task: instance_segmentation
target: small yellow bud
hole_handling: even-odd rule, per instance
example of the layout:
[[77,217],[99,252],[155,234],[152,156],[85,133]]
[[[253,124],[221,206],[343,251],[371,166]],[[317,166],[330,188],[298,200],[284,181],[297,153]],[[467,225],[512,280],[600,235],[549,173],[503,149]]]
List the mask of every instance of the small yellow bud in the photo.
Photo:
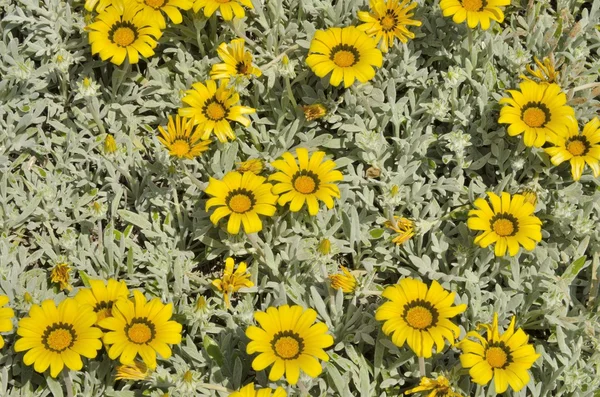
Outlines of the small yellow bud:
[[105,139],[104,144],[104,152],[108,154],[116,152],[117,148],[117,144],[115,139],[113,135],[109,134],[108,134]]
[[29,304],[33,303],[33,299],[32,295],[28,292],[25,292],[24,297],[24,301]]
[[183,378],[183,380],[187,383],[191,383],[193,380],[193,373],[189,370],[188,370],[184,373]]
[[318,247],[317,251],[323,255],[328,255],[331,251],[331,243],[329,239],[326,238],[322,240],[321,241]]
[[395,197],[398,193],[399,191],[399,186],[395,185],[393,185],[390,190],[390,193],[391,197]]
[[286,55],[285,54],[282,58],[282,64],[284,65],[288,65],[289,63],[289,57]]
[[207,304],[205,297],[201,295],[201,296],[198,297],[195,306],[195,310],[198,312],[206,310]]

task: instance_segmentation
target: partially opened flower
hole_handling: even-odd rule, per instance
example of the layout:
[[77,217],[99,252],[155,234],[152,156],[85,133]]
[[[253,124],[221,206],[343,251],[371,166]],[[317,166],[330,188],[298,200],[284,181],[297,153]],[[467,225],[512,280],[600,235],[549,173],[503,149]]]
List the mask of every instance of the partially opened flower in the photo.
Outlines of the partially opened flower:
[[[4,295],[0,295],[0,332],[7,332],[13,330],[13,324],[12,319],[14,316],[14,312],[12,308],[6,307],[1,307],[7,304],[9,300],[8,296]],[[0,334],[0,350],[4,345],[5,343],[3,338]]]
[[527,146],[541,147],[546,141],[557,135],[567,135],[570,127],[576,123],[574,116],[574,110],[566,104],[567,100],[566,96],[557,84],[537,83],[530,81],[525,81],[519,84],[520,90],[508,90],[512,98],[506,97],[500,100],[499,104],[507,104],[500,111],[499,123],[509,124],[507,131],[510,136],[524,134],[523,142]]
[[135,380],[133,381],[143,380],[147,379],[151,372],[147,366],[144,362],[136,359],[132,364],[124,365],[120,365],[116,367],[116,373],[115,380]]
[[52,283],[58,284],[60,290],[72,291],[72,287],[70,284],[70,268],[67,263],[59,263],[53,267],[51,271],[50,278]]
[[390,221],[386,221],[384,225],[387,228],[395,232],[397,234],[392,238],[392,242],[397,245],[401,245],[410,239],[415,235],[415,225],[413,221],[409,219],[402,217],[394,216],[394,220],[395,224]]
[[253,315],[261,327],[253,326],[247,327],[246,334],[251,341],[247,346],[247,354],[260,353],[252,362],[253,370],[260,371],[272,365],[269,375],[269,380],[278,381],[285,373],[286,380],[294,386],[298,381],[301,370],[313,378],[318,377],[323,370],[318,359],[329,361],[329,356],[323,349],[333,345],[333,337],[327,333],[328,327],[322,322],[315,323],[318,314],[312,309],[305,309],[298,305],[292,306],[284,305],[279,307],[269,307],[266,312],[258,311]]
[[229,395],[229,397],[287,397],[287,393],[282,387],[278,387],[274,390],[270,388],[255,389],[254,383],[250,383],[239,390]]
[[346,267],[340,265],[340,269],[342,272],[342,274],[338,274],[330,275],[329,278],[331,282],[331,287],[334,289],[341,289],[345,293],[353,293],[356,288],[357,284],[356,278],[350,272]]
[[381,67],[383,60],[382,52],[377,48],[377,42],[359,29],[353,26],[341,28],[336,27],[325,30],[316,31],[310,47],[306,63],[318,77],[324,77],[330,73],[330,84],[337,87],[343,82],[346,88],[352,85],[356,79],[363,83],[375,78],[375,67]]
[[204,133],[201,139],[208,139],[213,132],[222,143],[236,138],[229,121],[235,121],[240,123],[246,127],[250,125],[252,121],[243,115],[255,113],[255,109],[245,106],[237,105],[240,100],[239,93],[233,88],[227,88],[228,80],[221,80],[218,87],[216,82],[212,80],[205,81],[205,84],[199,82],[193,84],[191,90],[186,91],[186,96],[181,100],[190,106],[179,109],[179,115],[194,119],[195,124],[201,124]]
[[412,39],[416,36],[408,30],[407,26],[422,26],[420,21],[411,19],[414,15],[412,11],[418,4],[409,0],[370,0],[370,11],[359,11],[357,15],[360,20],[365,23],[358,26],[358,29],[363,31],[376,40],[380,44],[382,52],[387,52],[393,45],[396,37],[403,43],[407,43],[408,39]]
[[263,225],[259,215],[272,216],[276,213],[275,203],[277,202],[277,197],[271,193],[272,185],[266,182],[266,178],[250,172],[240,173],[234,171],[228,173],[220,180],[210,177],[209,184],[205,191],[208,195],[212,196],[206,203],[206,212],[212,207],[217,207],[210,217],[211,222],[216,226],[223,217],[229,217],[227,228],[229,234],[238,234],[242,225],[246,234],[255,233],[263,229]]
[[530,76],[524,75],[519,76],[523,79],[534,82],[547,83],[557,83],[560,74],[556,71],[554,63],[551,59],[547,58],[543,58],[543,63],[536,57],[534,57],[534,61],[537,66],[535,71],[531,65],[526,65],[526,69]]
[[466,310],[467,304],[460,304],[454,307],[455,293],[446,291],[437,281],[433,281],[430,287],[421,281],[410,278],[403,278],[398,284],[384,288],[382,297],[389,299],[376,310],[375,320],[384,321],[382,330],[386,336],[392,334],[392,342],[397,346],[402,347],[406,342],[416,355],[425,358],[431,357],[434,344],[438,353],[444,349],[446,339],[452,344],[460,333],[459,329],[450,319]]
[[122,299],[115,303],[112,310],[113,317],[108,317],[99,322],[99,326],[108,330],[104,336],[104,343],[111,346],[108,350],[108,356],[114,360],[118,358],[123,365],[133,365],[135,358],[139,355],[146,365],[151,369],[155,369],[157,364],[156,359],[157,352],[164,359],[170,358],[171,352],[170,344],[179,344],[181,340],[182,325],[175,321],[170,320],[172,316],[173,307],[171,303],[165,305],[156,297],[149,302],[141,291],[134,290],[134,301]]
[[340,192],[336,182],[344,179],[341,172],[333,169],[337,166],[333,160],[324,160],[326,152],[320,151],[315,152],[309,157],[307,148],[297,148],[295,157],[289,152],[282,154],[283,159],[274,161],[271,165],[279,171],[271,175],[268,179],[279,182],[273,188],[273,193],[281,195],[277,203],[282,206],[289,202],[290,211],[297,212],[306,204],[310,215],[316,215],[319,210],[319,200],[324,202],[327,208],[333,208],[334,202],[333,198],[340,198]]
[[130,64],[136,64],[139,60],[139,54],[147,58],[152,56],[158,40],[162,34],[155,20],[144,13],[141,5],[135,1],[113,0],[112,5],[99,14],[95,19],[93,23],[88,26],[89,34],[89,41],[93,55],[98,54],[103,61],[110,59],[112,63],[120,66],[127,57]]
[[591,169],[595,178],[600,177],[600,119],[594,118],[586,124],[582,132],[580,132],[577,125],[572,125],[566,134],[558,134],[550,141],[555,146],[545,148],[546,153],[551,156],[551,162],[557,166],[566,161],[570,162],[573,180],[578,181],[581,177],[584,171],[586,163]]
[[263,171],[264,167],[264,161],[261,159],[250,159],[245,161],[236,163],[237,165],[236,171],[243,174],[245,172],[251,172],[258,175]]
[[499,7],[510,5],[510,0],[440,0],[440,7],[445,17],[452,16],[455,23],[460,24],[466,20],[469,28],[473,29],[480,25],[483,30],[487,30],[490,26],[490,21],[492,20],[503,23],[504,17],[503,9]]
[[61,302],[58,306],[50,299],[43,301],[41,305],[32,305],[29,312],[29,316],[21,319],[18,324],[17,333],[20,337],[15,344],[14,348],[16,352],[28,351],[23,358],[23,363],[28,366],[33,365],[36,372],[43,373],[50,367],[50,375],[55,379],[65,366],[72,370],[82,370],[83,364],[81,357],[94,358],[102,345],[101,341],[102,331],[94,326],[98,317],[89,305],[80,305],[75,299],[67,298]]
[[245,262],[240,262],[234,273],[234,259],[230,257],[226,259],[224,272],[222,277],[219,279],[213,280],[212,284],[220,291],[223,293],[226,306],[230,307],[230,296],[241,288],[254,286],[254,283],[250,279],[250,275],[247,270],[247,266]]
[[251,0],[195,0],[193,7],[194,12],[198,12],[201,8],[207,18],[213,15],[215,11],[219,10],[224,20],[229,21],[235,17],[240,19],[245,17],[245,11],[242,6],[252,9],[254,8]]
[[120,299],[127,299],[129,295],[129,291],[124,281],[118,281],[112,278],[107,281],[107,285],[103,280],[89,280],[90,288],[84,288],[79,290],[75,298],[81,305],[90,305],[97,315],[99,321],[112,316],[112,309],[115,302]]
[[482,337],[477,331],[471,331],[458,345],[463,352],[460,357],[461,364],[465,368],[470,368],[469,373],[476,384],[485,385],[494,379],[496,393],[504,393],[509,385],[515,391],[519,391],[525,387],[530,378],[528,371],[540,355],[536,353],[533,345],[528,344],[528,337],[522,329],[515,330],[515,319],[514,315],[507,330],[503,334],[499,334],[498,323],[498,314],[494,313],[493,324],[483,324],[478,327],[487,330],[487,338]]
[[190,119],[177,115],[174,121],[173,116],[169,116],[169,120],[167,130],[160,126],[158,128],[161,135],[157,139],[169,150],[169,154],[174,157],[192,159],[200,155],[209,149],[211,141],[207,139],[203,139],[204,131],[201,125],[194,127],[194,119]]
[[245,76],[249,78],[253,76],[259,77],[263,74],[260,69],[252,64],[253,57],[251,53],[245,49],[245,39],[239,38],[231,41],[229,44],[223,43],[218,47],[217,52],[223,63],[213,65],[210,73],[211,79],[231,79],[240,76]]
[[488,192],[489,199],[492,205],[492,209],[487,201],[481,198],[476,199],[474,204],[477,209],[469,211],[467,226],[472,230],[483,231],[483,233],[477,236],[474,242],[484,248],[495,243],[495,256],[504,256],[507,250],[510,256],[515,256],[521,244],[527,250],[531,251],[542,238],[541,229],[541,220],[534,215],[535,207],[529,202],[525,202],[525,197],[519,194],[512,195],[503,191],[501,198],[492,192]]
[[142,5],[145,18],[154,20],[160,29],[166,29],[166,21],[163,13],[167,15],[174,24],[180,24],[183,19],[180,10],[188,10],[192,8],[192,0],[136,0]]
[[436,380],[425,377],[422,377],[419,386],[404,392],[404,394],[413,394],[419,392],[427,392],[427,397],[465,397],[459,393],[455,392],[451,386],[449,381],[446,377],[442,376],[438,376]]

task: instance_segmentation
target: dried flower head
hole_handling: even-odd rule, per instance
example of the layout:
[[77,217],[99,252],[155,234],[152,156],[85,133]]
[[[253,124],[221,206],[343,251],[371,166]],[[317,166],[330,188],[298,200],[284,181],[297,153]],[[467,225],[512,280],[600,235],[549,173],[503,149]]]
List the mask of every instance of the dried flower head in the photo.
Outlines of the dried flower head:
[[384,226],[398,234],[392,240],[393,243],[400,245],[404,243],[414,236],[414,232],[415,226],[414,222],[406,218],[394,216],[395,224],[390,221],[385,222]]
[[65,263],[58,263],[51,271],[50,277],[52,282],[58,284],[60,290],[64,290],[71,291],[72,287],[70,284],[70,274],[69,276],[70,267]]

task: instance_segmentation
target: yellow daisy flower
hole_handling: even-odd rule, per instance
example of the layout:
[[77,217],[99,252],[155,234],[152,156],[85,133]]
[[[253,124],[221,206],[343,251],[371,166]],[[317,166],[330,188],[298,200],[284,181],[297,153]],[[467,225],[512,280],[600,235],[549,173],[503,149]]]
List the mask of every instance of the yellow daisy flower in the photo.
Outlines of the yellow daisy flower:
[[129,295],[129,291],[124,281],[118,281],[114,279],[109,279],[106,284],[101,280],[89,280],[90,288],[84,288],[79,290],[75,297],[76,300],[82,305],[89,305],[92,307],[98,318],[98,322],[108,317],[112,317],[112,309],[115,302],[120,299],[127,299]]
[[[526,70],[533,78],[538,80],[542,83],[556,83],[559,78],[559,73],[556,71],[555,66],[551,59],[547,58],[543,58],[543,63],[539,61],[538,57],[534,57],[534,61],[537,66],[537,70],[534,70],[531,65],[526,65]],[[520,77],[525,80],[536,82],[525,75],[521,75]]]
[[570,161],[573,180],[577,181],[582,177],[586,162],[591,169],[595,178],[600,177],[600,121],[597,117],[585,124],[582,134],[579,131],[578,125],[573,124],[566,135],[559,134],[550,141],[555,145],[553,147],[545,148],[545,150],[551,157],[551,162],[556,166],[566,161]]
[[160,29],[166,29],[166,21],[163,13],[165,13],[174,24],[180,24],[182,21],[182,15],[180,10],[188,10],[192,8],[192,0],[137,0],[142,6],[145,20],[154,20]]
[[245,17],[245,11],[242,5],[250,9],[254,8],[251,0],[195,0],[193,7],[195,13],[202,9],[204,10],[204,14],[207,18],[213,15],[215,11],[219,10],[224,20],[229,21],[233,19],[234,17],[240,19]]
[[433,281],[429,288],[421,281],[410,278],[403,278],[398,284],[386,287],[381,296],[390,300],[382,304],[376,311],[376,320],[385,322],[382,329],[385,335],[393,334],[391,339],[396,346],[401,347],[407,342],[409,346],[418,357],[431,358],[434,342],[438,353],[444,349],[445,339],[452,343],[460,335],[460,329],[449,320],[467,309],[466,303],[454,307],[455,292],[447,292],[437,281]]
[[445,17],[453,16],[453,20],[456,24],[460,24],[467,20],[468,28],[475,29],[479,23],[483,30],[487,30],[490,26],[490,20],[494,20],[500,23],[504,21],[504,15],[503,10],[499,7],[510,5],[510,0],[440,0],[440,6]]
[[341,28],[336,27],[325,30],[316,31],[310,46],[309,52],[306,62],[318,77],[324,77],[330,73],[330,85],[339,86],[343,80],[345,88],[351,86],[356,79],[364,83],[374,78],[375,72],[373,66],[382,67],[383,57],[381,52],[377,47],[377,42],[359,29],[353,26]]
[[[470,368],[469,373],[475,383],[486,386],[494,377],[495,389],[496,393],[504,393],[509,385],[515,391],[521,391],[529,381],[530,377],[528,371],[540,355],[536,353],[533,345],[527,343],[529,338],[522,329],[515,330],[515,318],[514,315],[507,330],[501,336],[498,327],[498,314],[494,313],[493,324],[482,324],[477,328],[483,328],[487,330],[487,338],[482,337],[478,332],[472,331],[467,334],[467,338],[463,339],[457,346],[464,352],[460,357],[461,365],[465,368]],[[477,342],[467,339],[473,337]]]
[[463,395],[454,391],[450,384],[449,380],[443,376],[438,376],[436,380],[424,377],[422,377],[419,386],[404,392],[406,395],[415,393],[420,392],[428,392],[427,397],[464,397]]
[[234,273],[234,259],[230,257],[226,259],[224,273],[221,279],[212,280],[212,284],[220,291],[223,292],[226,307],[230,307],[230,300],[229,296],[236,292],[241,288],[254,286],[254,283],[250,279],[250,275],[247,271],[247,264],[244,262],[240,262]]
[[[12,330],[13,328],[12,318],[14,317],[14,312],[12,308],[6,307],[1,307],[7,304],[9,300],[8,296],[4,295],[0,295],[0,332],[7,332]],[[0,334],[0,349],[3,347],[5,343],[3,338]]]
[[236,171],[242,173],[247,172],[251,172],[258,175],[263,171],[264,167],[264,161],[261,159],[249,159],[249,160],[241,162],[236,163],[237,165]]
[[333,337],[327,334],[328,328],[324,323],[319,322],[315,323],[317,315],[316,311],[312,309],[306,309],[296,305],[292,306],[285,305],[277,307],[269,307],[266,312],[258,311],[253,315],[261,327],[253,326],[247,327],[246,334],[251,341],[247,346],[247,354],[260,353],[252,362],[252,369],[260,371],[273,364],[269,374],[269,380],[277,381],[285,374],[287,382],[293,385],[297,384],[301,370],[313,378],[318,377],[322,371],[321,365],[317,359],[328,361],[329,357],[323,349],[333,345]]
[[93,55],[99,53],[101,59],[105,61],[110,58],[112,63],[120,66],[127,57],[130,64],[136,64],[139,60],[139,54],[147,58],[155,54],[153,50],[157,44],[156,40],[160,38],[162,33],[153,19],[146,16],[141,5],[134,1],[114,0],[111,7],[107,8],[95,18],[95,22],[88,26],[89,34],[89,41]]
[[151,372],[148,368],[145,363],[139,360],[135,360],[132,364],[126,365],[120,365],[116,367],[116,373],[115,380],[134,380],[134,381],[147,379]]
[[278,387],[274,392],[271,388],[266,388],[255,390],[254,383],[250,383],[239,390],[229,395],[229,397],[288,397],[286,392],[282,387]]
[[407,0],[370,0],[370,12],[360,10],[357,14],[358,18],[364,23],[358,26],[358,29],[366,32],[368,36],[374,37],[377,42],[381,44],[381,51],[386,52],[393,46],[395,37],[403,43],[407,43],[408,39],[414,39],[415,35],[407,29],[407,26],[421,26],[421,21],[410,19],[415,15],[411,12],[418,4]]
[[55,283],[59,285],[59,289],[62,290],[71,291],[72,287],[70,284],[70,268],[67,263],[58,263],[51,271],[50,278],[52,283]]
[[105,9],[111,5],[113,0],[86,0],[85,2],[85,6],[84,6],[86,10],[91,12],[95,10],[96,12],[100,13],[104,11]]
[[340,270],[344,273],[342,274],[338,274],[330,275],[329,278],[331,282],[331,287],[334,289],[341,289],[345,293],[352,293],[356,290],[357,283],[356,279],[345,266],[340,266]]
[[495,243],[495,256],[504,256],[508,248],[509,255],[514,257],[517,253],[521,244],[528,251],[533,250],[537,242],[541,241],[542,237],[541,230],[541,220],[534,215],[535,207],[529,202],[525,202],[525,197],[519,194],[511,195],[503,191],[501,198],[492,192],[487,192],[493,208],[482,198],[475,200],[474,204],[477,209],[469,211],[467,226],[471,229],[485,232],[476,237],[474,242],[484,248],[488,247],[491,243]]
[[233,234],[239,233],[240,223],[247,234],[259,232],[263,226],[259,215],[271,216],[275,215],[277,197],[271,193],[272,185],[266,182],[266,178],[249,172],[243,174],[233,171],[225,175],[221,181],[214,178],[209,178],[209,185],[204,191],[213,197],[206,201],[206,212],[213,206],[218,207],[209,218],[215,226],[224,217],[229,216],[227,228],[228,233]]
[[211,141],[203,139],[204,132],[200,125],[194,129],[194,119],[183,117],[177,115],[174,122],[173,116],[169,116],[167,131],[160,125],[158,129],[161,135],[157,139],[169,150],[169,154],[174,157],[192,159],[200,155],[209,149]]
[[259,78],[262,74],[260,69],[252,64],[253,57],[251,53],[245,50],[245,39],[239,38],[231,41],[229,44],[223,43],[218,47],[217,52],[220,58],[224,63],[214,64],[210,73],[211,79],[228,79],[240,76],[245,76],[249,78],[253,75]]
[[414,230],[415,226],[414,222],[406,218],[394,216],[394,219],[396,223],[395,226],[391,221],[386,221],[384,225],[387,228],[393,231],[398,234],[392,240],[393,243],[400,245],[412,238],[415,234]]
[[32,305],[29,312],[29,316],[22,319],[18,322],[17,334],[21,337],[15,344],[14,348],[16,352],[28,351],[23,358],[24,365],[33,365],[36,372],[43,373],[50,367],[50,375],[55,379],[65,366],[72,370],[80,370],[84,366],[80,356],[94,358],[102,345],[101,341],[102,331],[94,326],[98,318],[90,306],[79,305],[75,299],[67,298],[60,303],[57,308],[53,300],[44,300],[41,305]]
[[551,138],[558,134],[566,135],[571,124],[576,123],[574,116],[574,110],[566,104],[567,100],[565,95],[557,84],[540,84],[529,81],[520,82],[520,91],[508,90],[513,98],[502,98],[499,103],[509,105],[502,107],[498,123],[510,124],[507,130],[510,136],[515,136],[524,133],[524,145],[529,146],[541,147],[546,141],[547,137]]
[[195,119],[195,124],[201,124],[204,131],[203,139],[208,139],[213,132],[222,143],[236,138],[228,120],[232,121],[236,121],[247,127],[250,125],[251,121],[243,115],[256,113],[255,109],[245,106],[236,105],[240,100],[239,95],[234,88],[227,88],[228,80],[222,79],[218,88],[216,82],[212,80],[207,80],[205,85],[200,82],[193,84],[193,89],[186,91],[186,95],[181,101],[191,106],[179,109],[179,115]]
[[123,299],[119,300],[113,305],[112,312],[113,317],[108,317],[100,321],[97,325],[109,331],[104,334],[104,344],[111,345],[108,351],[109,357],[114,360],[119,357],[122,365],[133,365],[135,359],[138,354],[147,366],[151,369],[156,369],[156,356],[157,352],[163,359],[168,359],[171,355],[171,350],[168,344],[179,344],[181,340],[182,325],[174,321],[169,321],[172,316],[173,307],[170,303],[165,305],[157,297],[148,302],[145,296],[140,291],[134,290],[134,301]]
[[274,161],[271,165],[279,171],[270,176],[269,180],[280,182],[273,187],[273,194],[283,194],[279,197],[278,204],[282,206],[290,201],[290,211],[297,212],[307,203],[309,214],[315,216],[319,210],[318,200],[322,200],[330,210],[334,205],[333,197],[340,198],[339,188],[335,182],[343,180],[342,172],[334,169],[336,165],[332,160],[323,160],[326,152],[320,151],[315,152],[309,157],[307,148],[296,148],[297,159],[289,152],[282,154],[283,159]]
[[328,110],[323,104],[317,103],[315,104],[302,106],[303,111],[306,120],[309,121],[315,120],[323,117],[327,115]]

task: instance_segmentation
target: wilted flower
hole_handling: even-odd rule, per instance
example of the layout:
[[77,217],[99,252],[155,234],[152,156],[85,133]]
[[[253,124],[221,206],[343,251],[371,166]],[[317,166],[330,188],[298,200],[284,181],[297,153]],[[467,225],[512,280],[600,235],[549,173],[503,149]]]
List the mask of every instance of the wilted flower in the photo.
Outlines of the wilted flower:
[[247,266],[245,262],[240,262],[234,273],[234,259],[230,257],[226,259],[224,274],[221,279],[213,280],[212,284],[220,291],[224,293],[223,294],[226,306],[230,307],[230,295],[236,292],[243,287],[250,287],[254,286],[253,282],[249,280],[250,275],[247,271]]
[[236,171],[242,173],[247,172],[251,172],[257,175],[263,171],[264,167],[264,161],[261,159],[249,159],[249,160],[237,163]]
[[319,243],[319,245],[317,249],[318,252],[323,255],[328,255],[331,251],[331,243],[329,239],[325,238]]
[[116,371],[117,373],[115,377],[116,380],[142,380],[147,379],[150,374],[150,371],[145,363],[139,360],[135,360],[132,364],[128,365],[121,365],[117,366]]
[[64,290],[71,291],[72,287],[70,284],[70,274],[69,276],[70,267],[65,263],[59,263],[52,269],[50,277],[52,282],[60,285],[59,286],[60,290]]
[[[526,70],[533,78],[538,80],[543,83],[556,83],[559,78],[559,73],[556,71],[554,63],[551,59],[547,58],[543,58],[543,65],[536,56],[534,58],[535,63],[537,66],[537,70],[534,70],[530,64],[526,65]],[[521,75],[520,77],[525,80],[532,81],[536,81],[525,75]]]
[[384,225],[389,229],[399,234],[393,238],[392,242],[398,245],[400,245],[404,243],[414,236],[414,229],[415,227],[414,222],[406,218],[394,216],[394,219],[396,222],[395,226],[391,221],[386,221]]
[[536,192],[530,189],[525,189],[518,193],[524,196],[524,201],[529,203],[533,205],[535,207],[537,203],[538,198]]
[[424,391],[431,392],[426,396],[431,397],[463,397],[460,393],[456,393],[450,385],[449,380],[443,376],[438,376],[436,380],[430,379],[431,378],[422,377],[419,386],[418,386],[403,393],[406,394],[411,394]]
[[309,121],[315,120],[323,117],[327,115],[327,108],[323,105],[319,103],[315,104],[302,106],[306,120]]
[[344,273],[342,274],[338,274],[330,275],[329,277],[331,281],[331,287],[334,289],[341,289],[345,293],[353,293],[356,288],[357,284],[356,279],[345,266],[340,266],[340,270]]

